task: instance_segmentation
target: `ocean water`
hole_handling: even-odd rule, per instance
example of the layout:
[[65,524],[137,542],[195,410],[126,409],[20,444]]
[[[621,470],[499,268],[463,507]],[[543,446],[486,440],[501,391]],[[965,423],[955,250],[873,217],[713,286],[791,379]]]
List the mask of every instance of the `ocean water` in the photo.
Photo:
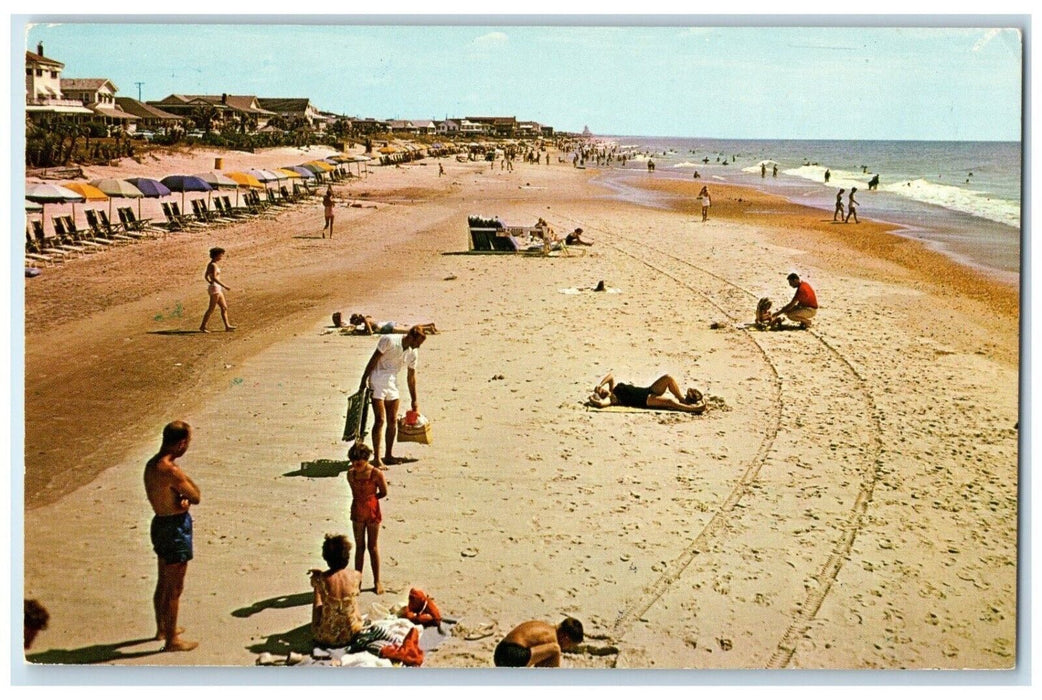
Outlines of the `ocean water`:
[[[666,205],[634,184],[647,175],[647,159],[655,161],[655,176],[690,180],[697,169],[704,184],[723,183],[750,186],[823,211],[831,220],[837,189],[857,187],[858,218],[894,223],[902,227],[897,233],[918,240],[960,262],[1003,282],[1018,284],[1022,263],[1022,148],[1019,142],[971,142],[734,140],[619,136],[598,137],[598,141],[614,143],[619,151],[630,155],[625,166],[602,167],[598,179],[620,198],[652,205]],[[877,190],[868,190],[869,179],[878,174],[880,183]],[[586,162],[587,169],[598,169],[595,162]],[[766,162],[766,177],[760,176],[762,163]],[[823,182],[826,169],[830,171],[829,183]]]

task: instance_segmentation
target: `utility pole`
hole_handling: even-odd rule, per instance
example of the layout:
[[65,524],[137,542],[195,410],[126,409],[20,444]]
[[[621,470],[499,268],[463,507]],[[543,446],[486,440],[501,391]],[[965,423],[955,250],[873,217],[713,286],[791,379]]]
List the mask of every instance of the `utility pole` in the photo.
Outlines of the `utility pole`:
[[142,82],[135,82],[136,87],[137,85],[138,91],[138,100],[141,101],[141,88],[144,83]]

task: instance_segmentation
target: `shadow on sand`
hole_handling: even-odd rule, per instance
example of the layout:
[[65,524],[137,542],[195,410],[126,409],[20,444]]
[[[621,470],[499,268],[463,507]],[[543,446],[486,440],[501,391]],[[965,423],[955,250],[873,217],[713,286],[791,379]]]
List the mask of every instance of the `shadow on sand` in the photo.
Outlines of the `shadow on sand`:
[[[143,638],[116,643],[96,645],[75,649],[55,649],[32,654],[26,654],[26,660],[31,663],[48,664],[93,664],[145,657],[161,653],[162,641],[149,638]],[[156,646],[150,649],[130,652],[122,651],[122,648],[144,644],[151,643]]]
[[285,656],[292,652],[304,654],[310,654],[315,647],[309,623],[287,632],[272,634],[262,642],[256,643],[246,647],[249,651],[256,654],[269,653],[275,656]]
[[203,333],[197,329],[188,330],[182,329],[171,329],[167,330],[148,331],[149,334],[163,335],[200,335]]
[[284,473],[283,476],[296,476],[326,478],[339,476],[342,472],[346,472],[351,466],[350,462],[346,460],[340,460],[320,459],[315,461],[302,462],[299,469],[291,472]]
[[231,613],[233,617],[242,618],[247,618],[266,609],[285,609],[311,605],[313,598],[313,592],[306,592],[304,593],[292,594],[279,596],[256,602],[249,606],[235,610]]

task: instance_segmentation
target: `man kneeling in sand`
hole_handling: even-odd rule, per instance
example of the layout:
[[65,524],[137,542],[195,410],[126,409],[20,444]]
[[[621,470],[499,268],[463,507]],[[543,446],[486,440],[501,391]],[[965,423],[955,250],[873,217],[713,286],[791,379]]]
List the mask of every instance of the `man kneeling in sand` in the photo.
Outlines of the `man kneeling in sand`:
[[540,621],[530,621],[522,623],[509,632],[497,646],[494,653],[494,664],[498,667],[559,667],[563,650],[573,649],[583,641],[584,636],[582,623],[578,619],[567,617],[556,627],[546,622]]
[[190,651],[198,646],[198,642],[184,640],[179,636],[183,630],[177,627],[178,609],[188,563],[193,558],[192,535],[192,521],[188,506],[200,503],[200,490],[175,461],[187,452],[191,436],[191,426],[181,421],[173,421],[164,427],[160,451],[147,462],[144,474],[145,493],[155,513],[151,525],[151,541],[158,560],[158,578],[153,600],[157,630],[156,639],[166,640],[162,651]]
[[792,300],[776,312],[771,318],[771,329],[782,329],[782,316],[786,317],[790,320],[797,322],[800,329],[807,329],[812,325],[812,321],[818,308],[815,292],[807,282],[802,281],[798,275],[793,272],[786,277],[790,286],[796,290]]
[[[640,387],[625,383],[616,383],[612,374],[608,373],[597,385],[588,399],[588,404],[597,408],[604,408],[614,405],[630,407],[680,411],[701,414],[707,409],[704,398],[697,389],[690,388],[682,395],[678,384],[674,378],[669,375],[664,375],[660,377],[648,387]],[[667,391],[673,395],[675,399],[664,396]]]

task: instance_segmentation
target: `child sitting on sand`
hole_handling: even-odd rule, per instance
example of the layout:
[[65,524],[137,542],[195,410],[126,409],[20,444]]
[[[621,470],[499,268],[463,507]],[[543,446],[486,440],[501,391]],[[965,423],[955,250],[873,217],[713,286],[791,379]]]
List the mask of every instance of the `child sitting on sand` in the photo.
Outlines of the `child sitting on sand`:
[[764,297],[759,300],[756,309],[754,326],[761,330],[766,330],[772,322],[773,316],[770,310],[772,306],[772,302],[768,297]]

